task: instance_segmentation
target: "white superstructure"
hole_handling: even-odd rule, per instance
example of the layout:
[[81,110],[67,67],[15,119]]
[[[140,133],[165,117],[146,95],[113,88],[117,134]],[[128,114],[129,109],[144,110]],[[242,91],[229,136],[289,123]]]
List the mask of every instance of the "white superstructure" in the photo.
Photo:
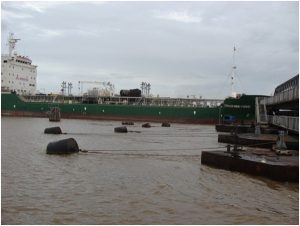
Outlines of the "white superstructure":
[[36,93],[36,88],[37,66],[32,64],[31,59],[26,56],[21,56],[14,52],[13,51],[15,47],[16,42],[21,39],[15,39],[11,32],[8,40],[9,50],[9,54],[1,55],[1,91],[8,91],[15,92],[21,95],[31,95]]

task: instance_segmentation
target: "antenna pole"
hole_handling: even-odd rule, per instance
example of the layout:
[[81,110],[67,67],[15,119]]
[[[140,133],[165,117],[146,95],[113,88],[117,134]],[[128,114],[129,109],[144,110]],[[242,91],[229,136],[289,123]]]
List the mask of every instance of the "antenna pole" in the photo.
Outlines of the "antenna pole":
[[14,35],[15,34],[11,33],[10,32],[8,41],[9,49],[9,58],[11,58],[13,50],[15,49],[15,46],[17,42],[18,41],[21,39],[16,39],[13,37]]
[[233,63],[231,75],[231,95],[232,97],[236,97],[236,94],[234,90],[234,83],[235,71],[237,67],[235,65],[235,56],[236,48],[234,44],[233,55]]

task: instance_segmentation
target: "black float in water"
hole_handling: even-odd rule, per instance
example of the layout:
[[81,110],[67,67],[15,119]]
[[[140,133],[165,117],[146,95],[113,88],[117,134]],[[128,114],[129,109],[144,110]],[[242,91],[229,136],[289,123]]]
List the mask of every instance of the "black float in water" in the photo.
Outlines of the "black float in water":
[[114,132],[121,133],[127,133],[128,132],[127,127],[123,126],[124,127],[118,127],[114,128]]
[[146,123],[141,126],[144,128],[150,128],[151,127],[150,123]]
[[73,138],[67,138],[69,139],[65,139],[58,141],[54,142],[50,142],[47,146],[46,154],[69,154],[79,152],[79,148],[77,143],[75,139]]
[[161,126],[164,127],[170,127],[170,123],[166,122],[163,122]]
[[134,125],[134,122],[126,121],[128,122],[122,122],[122,125]]
[[51,128],[46,128],[44,131],[45,134],[62,134],[62,131],[60,127],[49,127]]

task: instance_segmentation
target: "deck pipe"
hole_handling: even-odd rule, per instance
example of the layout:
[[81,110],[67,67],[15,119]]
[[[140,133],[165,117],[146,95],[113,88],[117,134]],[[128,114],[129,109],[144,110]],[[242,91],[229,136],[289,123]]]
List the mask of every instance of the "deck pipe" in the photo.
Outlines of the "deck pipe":
[[47,134],[62,134],[62,131],[60,127],[51,127],[49,128],[45,128],[44,133]]
[[49,154],[56,154],[58,155],[75,153],[79,152],[79,148],[77,143],[75,139],[73,138],[67,138],[69,139],[65,139],[54,142],[50,142],[47,146],[46,153]]

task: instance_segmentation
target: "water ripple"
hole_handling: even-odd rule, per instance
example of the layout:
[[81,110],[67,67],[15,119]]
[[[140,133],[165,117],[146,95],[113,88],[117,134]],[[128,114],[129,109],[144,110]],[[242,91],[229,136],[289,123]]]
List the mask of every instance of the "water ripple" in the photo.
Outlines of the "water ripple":
[[[217,142],[217,136],[213,126],[188,125],[174,124],[169,128],[161,128],[159,124],[153,124],[154,128],[142,129],[140,123],[136,123],[131,129],[140,133],[117,134],[113,132],[114,127],[120,126],[120,122],[111,122],[76,120],[64,120],[54,124],[45,119],[35,118],[14,118],[2,117],[2,217],[2,224],[298,224],[299,208],[299,193],[298,184],[276,182],[263,178],[213,168],[201,165],[201,150],[211,147],[222,147]],[[82,150],[103,150],[99,153],[81,153],[68,156],[45,155],[46,146],[49,142],[74,136]],[[57,125],[70,134],[58,135],[43,135],[44,128]]]

